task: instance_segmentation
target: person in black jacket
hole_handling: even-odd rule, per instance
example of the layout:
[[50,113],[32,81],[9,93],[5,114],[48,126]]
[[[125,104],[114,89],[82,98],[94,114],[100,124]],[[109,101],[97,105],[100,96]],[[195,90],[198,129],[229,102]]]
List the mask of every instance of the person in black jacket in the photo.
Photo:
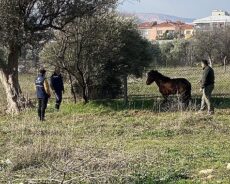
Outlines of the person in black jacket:
[[213,105],[211,101],[211,95],[214,89],[215,78],[214,71],[208,64],[208,61],[206,60],[202,60],[201,64],[203,69],[203,73],[201,81],[201,90],[203,94],[202,97],[200,113],[202,110],[203,112],[206,106],[208,110],[208,112],[209,116],[210,115],[214,113],[214,109]]
[[58,68],[57,67],[51,77],[50,82],[51,89],[52,89],[55,95],[56,101],[55,107],[58,111],[59,110],[62,100],[62,95],[64,92],[64,85],[62,76],[60,72],[60,69]]
[[46,70],[45,69],[41,69],[39,72],[39,74],[36,79],[35,82],[36,88],[36,92],[38,100],[38,114],[40,121],[44,121],[45,119],[45,111],[47,107],[48,100],[50,97],[51,96],[48,82],[45,76],[46,72]]

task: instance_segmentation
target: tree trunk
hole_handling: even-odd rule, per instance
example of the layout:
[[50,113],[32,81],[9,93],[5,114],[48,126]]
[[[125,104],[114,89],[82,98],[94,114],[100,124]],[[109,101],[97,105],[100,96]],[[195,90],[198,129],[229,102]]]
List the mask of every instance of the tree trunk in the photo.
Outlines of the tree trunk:
[[88,99],[87,91],[86,86],[84,86],[82,87],[82,91],[83,99],[85,104],[88,103],[89,100]]
[[3,85],[4,89],[6,93],[7,107],[7,113],[11,113],[18,114],[20,110],[20,99],[21,91],[18,79],[18,61],[20,49],[19,47],[12,44],[9,49],[8,61],[7,64],[0,69],[0,80]]
[[80,68],[79,65],[79,64],[78,62],[76,66],[78,73],[79,71],[80,80],[76,75],[76,80],[78,80],[81,85],[82,89],[82,97],[84,101],[85,104],[89,102],[88,87],[87,81],[86,80],[84,76],[84,74]]
[[7,73],[5,70],[1,69],[0,70],[0,80],[3,85],[4,91],[5,89],[7,104],[7,111],[5,112],[9,113],[18,114],[20,109],[19,107],[18,100],[18,95],[19,97],[17,86],[14,80],[14,79],[13,75]]
[[74,100],[75,105],[77,101],[76,95],[74,89],[72,77],[70,73],[68,73],[71,87],[71,95],[72,93]]
[[124,86],[124,104],[127,105],[128,103],[128,87],[127,76],[126,74],[123,78]]
[[227,56],[225,56],[224,59],[224,72],[225,74],[227,69],[226,66]]

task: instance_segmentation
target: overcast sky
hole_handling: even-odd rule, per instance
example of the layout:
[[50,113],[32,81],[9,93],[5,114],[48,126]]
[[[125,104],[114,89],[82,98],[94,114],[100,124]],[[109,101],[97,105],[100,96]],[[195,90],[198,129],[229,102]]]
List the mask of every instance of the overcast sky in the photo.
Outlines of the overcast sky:
[[198,18],[205,17],[210,15],[212,10],[215,9],[219,9],[227,11],[230,11],[230,0],[126,0],[123,4],[119,6],[119,10],[127,12],[146,13],[159,13],[178,16],[188,18]]

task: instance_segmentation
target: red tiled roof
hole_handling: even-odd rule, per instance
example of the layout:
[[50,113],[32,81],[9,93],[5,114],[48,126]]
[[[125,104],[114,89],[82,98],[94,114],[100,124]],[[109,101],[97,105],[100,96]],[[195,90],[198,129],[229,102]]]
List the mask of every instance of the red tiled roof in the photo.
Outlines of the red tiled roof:
[[167,21],[168,22],[164,22],[157,25],[154,27],[176,27],[180,26],[185,25],[185,23],[178,21],[177,22]]
[[145,22],[140,24],[137,26],[140,28],[151,28],[158,23],[154,22]]
[[153,27],[176,27],[176,25],[174,23],[170,22],[165,22],[158,24]]
[[162,28],[165,27],[170,27],[184,29],[193,29],[194,27],[193,25],[187,24],[184,23],[179,21],[178,22],[174,22],[169,21],[165,22],[158,24],[155,22],[145,22],[138,25],[138,28],[141,29],[148,29],[154,27]]
[[188,24],[184,24],[186,25],[182,25],[181,28],[184,29],[193,29],[194,27],[195,26]]
[[163,23],[155,25],[154,27],[178,27],[182,29],[192,29],[195,27],[193,25],[182,23],[184,22],[163,22]]

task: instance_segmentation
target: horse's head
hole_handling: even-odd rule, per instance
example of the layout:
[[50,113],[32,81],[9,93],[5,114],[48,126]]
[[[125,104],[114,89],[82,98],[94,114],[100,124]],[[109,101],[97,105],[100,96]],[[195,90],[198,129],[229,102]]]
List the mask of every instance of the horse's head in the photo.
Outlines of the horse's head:
[[156,79],[159,73],[157,73],[159,72],[155,70],[151,70],[151,71],[147,73],[147,77],[146,84],[149,85],[156,81]]

